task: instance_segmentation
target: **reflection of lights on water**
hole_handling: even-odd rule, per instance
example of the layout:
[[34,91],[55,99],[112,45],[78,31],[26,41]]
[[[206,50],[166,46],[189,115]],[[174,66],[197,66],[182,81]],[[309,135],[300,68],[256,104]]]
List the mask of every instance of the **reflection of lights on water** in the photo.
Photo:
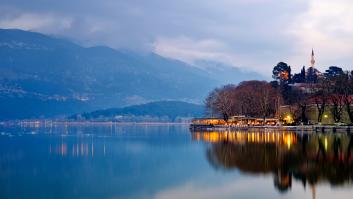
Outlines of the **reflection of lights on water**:
[[289,150],[291,146],[291,141],[290,136],[287,136],[287,144]]
[[67,145],[64,143],[62,143],[60,148],[61,150],[60,149],[61,153],[60,152],[61,156],[66,156],[67,152]]
[[295,138],[294,134],[288,134],[284,133],[283,138],[283,143],[287,146],[288,150],[291,148],[292,144],[296,142],[296,138]]
[[210,135],[209,133],[209,139],[211,142],[215,142],[219,140],[218,135],[219,137],[219,134],[214,132],[213,131]]
[[[56,144],[49,144],[49,154],[52,155],[58,155],[64,157],[68,156],[77,157],[94,157],[96,148],[94,143],[93,142],[89,143],[81,143],[83,142],[78,143],[68,144],[64,142]],[[103,146],[97,148],[99,148],[102,150],[103,147],[103,153],[105,157],[106,153],[106,145],[104,144]]]
[[327,137],[325,137],[324,144],[325,150],[327,151],[328,146],[328,142]]
[[105,157],[106,154],[106,147],[104,142],[103,151]]
[[202,141],[214,143],[225,141],[230,142],[241,143],[245,142],[260,143],[273,143],[282,144],[286,145],[289,150],[293,144],[297,142],[296,137],[294,133],[290,133],[284,132],[285,133],[273,132],[246,132],[248,133],[235,131],[233,132],[194,132],[192,135],[193,140],[200,141]]
[[196,138],[195,139],[199,141],[200,139],[201,141],[201,135],[200,134],[196,134]]

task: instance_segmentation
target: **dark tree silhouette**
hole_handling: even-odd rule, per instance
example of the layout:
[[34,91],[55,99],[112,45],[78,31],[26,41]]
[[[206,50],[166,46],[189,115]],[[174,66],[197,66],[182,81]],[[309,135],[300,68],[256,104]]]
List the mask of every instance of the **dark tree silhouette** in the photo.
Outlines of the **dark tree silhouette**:
[[291,68],[288,64],[283,62],[279,62],[273,69],[272,74],[273,79],[278,80],[282,83],[289,83],[291,79]]

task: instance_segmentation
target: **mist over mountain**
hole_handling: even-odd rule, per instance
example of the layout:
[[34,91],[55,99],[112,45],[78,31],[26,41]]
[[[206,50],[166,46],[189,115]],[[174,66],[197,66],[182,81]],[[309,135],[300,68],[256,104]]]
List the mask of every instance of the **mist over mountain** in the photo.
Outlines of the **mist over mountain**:
[[215,87],[228,82],[236,83],[244,79],[257,79],[262,77],[258,74],[245,72],[238,69],[204,62],[205,67],[195,67],[179,61],[162,57],[153,53],[142,54],[124,50],[116,50],[108,47],[100,46],[86,48],[64,39],[60,39],[38,33],[12,29],[0,29],[0,119],[13,119],[61,116],[80,112],[113,107],[119,107],[161,100],[175,100],[201,103],[207,93]]
[[213,61],[212,61],[201,60],[196,62],[196,65],[202,70],[209,75],[209,77],[223,84],[236,84],[242,81],[251,80],[267,80],[268,78],[255,72],[248,71],[238,68],[225,64]]

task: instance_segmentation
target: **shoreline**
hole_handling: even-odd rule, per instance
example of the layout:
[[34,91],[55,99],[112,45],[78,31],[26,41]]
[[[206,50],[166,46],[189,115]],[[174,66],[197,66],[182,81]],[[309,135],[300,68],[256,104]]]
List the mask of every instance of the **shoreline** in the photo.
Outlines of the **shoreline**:
[[212,125],[214,126],[206,125],[199,125],[191,124],[190,126],[190,130],[194,132],[201,131],[260,131],[258,130],[265,131],[271,130],[278,131],[286,131],[307,132],[317,132],[322,133],[331,132],[335,133],[336,132],[342,132],[353,133],[353,126],[341,126],[319,125],[303,125],[297,126],[238,126],[216,125]]
[[193,124],[190,122],[126,122],[104,121],[76,121],[54,120],[16,120],[12,121],[4,121],[0,122],[0,126],[13,126],[36,127],[65,126],[110,126],[114,125],[119,126],[131,126],[135,125],[158,126],[188,126],[191,132],[210,131],[271,131],[285,131],[308,132],[342,132],[353,133],[353,126],[344,125],[340,126],[328,125],[310,125],[288,126],[239,126],[217,125],[201,125]]
[[0,126],[31,126],[35,127],[44,126],[59,126],[63,125],[70,126],[84,126],[97,125],[101,126],[122,125],[149,125],[154,126],[152,125],[158,126],[167,125],[165,126],[184,125],[188,125],[192,124],[189,122],[125,122],[103,121],[66,121],[44,120],[30,120],[32,121],[24,120],[19,120],[17,121],[6,121],[0,122]]

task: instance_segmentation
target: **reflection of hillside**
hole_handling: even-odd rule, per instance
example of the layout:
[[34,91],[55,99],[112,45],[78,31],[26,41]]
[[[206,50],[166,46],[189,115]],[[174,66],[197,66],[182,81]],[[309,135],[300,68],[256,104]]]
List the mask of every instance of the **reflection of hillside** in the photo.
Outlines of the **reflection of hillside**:
[[230,169],[238,169],[241,171],[254,174],[265,173],[272,173],[274,176],[274,181],[276,188],[283,191],[288,189],[291,185],[292,178],[300,180],[305,187],[308,182],[311,186],[321,182],[327,182],[333,185],[341,185],[351,183],[353,179],[353,156],[351,152],[353,148],[353,136],[345,134],[298,134],[291,132],[224,132],[194,132],[192,135],[193,140],[202,141],[211,143],[207,150],[207,157],[211,165],[217,168]]

